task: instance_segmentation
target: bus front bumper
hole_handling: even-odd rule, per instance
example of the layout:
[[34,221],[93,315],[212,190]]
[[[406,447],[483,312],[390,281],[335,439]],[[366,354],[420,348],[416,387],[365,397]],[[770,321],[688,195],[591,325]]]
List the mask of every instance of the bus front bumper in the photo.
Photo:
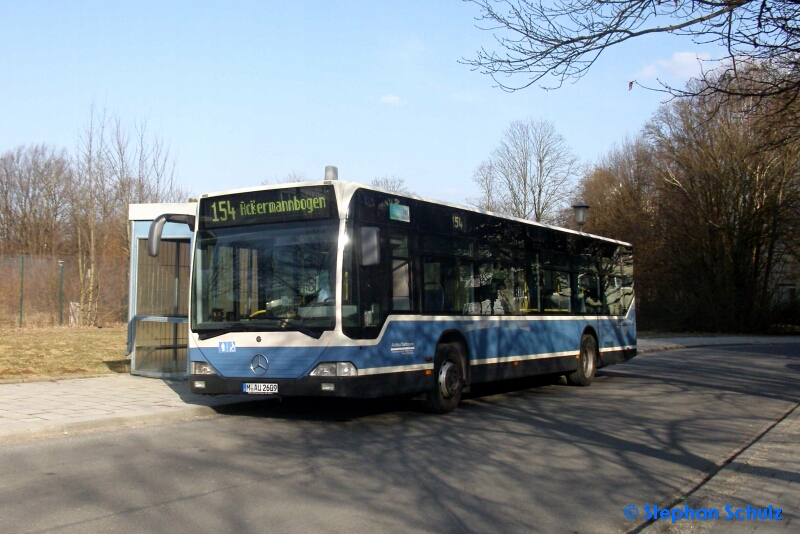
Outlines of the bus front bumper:
[[[432,387],[433,379],[431,375],[426,375],[424,371],[416,372],[393,373],[352,377],[305,377],[297,379],[256,379],[224,378],[217,375],[190,375],[189,379],[191,392],[196,394],[213,395],[244,395],[264,397],[279,396],[373,398],[388,395],[394,395],[426,391]],[[273,384],[277,386],[277,393],[250,394],[245,392],[245,384]],[[198,387],[199,381],[204,387]]]

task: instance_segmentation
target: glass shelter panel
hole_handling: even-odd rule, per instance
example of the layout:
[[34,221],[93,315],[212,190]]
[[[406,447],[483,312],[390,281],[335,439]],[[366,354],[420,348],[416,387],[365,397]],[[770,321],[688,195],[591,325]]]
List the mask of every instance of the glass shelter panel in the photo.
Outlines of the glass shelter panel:
[[190,240],[162,240],[159,256],[151,257],[146,253],[146,239],[139,239],[137,256],[136,315],[133,320],[133,341],[132,372],[136,374],[185,375],[187,371],[187,340],[188,291]]
[[188,326],[186,322],[147,320],[149,319],[136,319],[135,324],[135,343],[134,372],[149,374],[180,375],[187,373],[187,330]]
[[179,316],[186,317],[188,313],[188,295],[187,295],[189,272],[190,240],[162,240],[161,249],[158,257],[150,257],[146,250],[146,239],[141,239],[138,248],[138,270],[137,277],[139,282],[136,287],[136,305],[137,315],[148,316]]

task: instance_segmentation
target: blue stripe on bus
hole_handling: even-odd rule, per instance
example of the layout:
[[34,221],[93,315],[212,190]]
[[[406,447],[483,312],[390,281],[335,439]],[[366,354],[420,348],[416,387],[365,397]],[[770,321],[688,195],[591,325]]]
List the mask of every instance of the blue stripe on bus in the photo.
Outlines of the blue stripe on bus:
[[379,342],[374,345],[314,347],[287,347],[273,348],[241,346],[238,342],[235,353],[219,353],[214,350],[191,348],[189,352],[189,360],[209,361],[223,377],[256,377],[250,368],[251,357],[259,353],[266,355],[270,362],[268,372],[258,378],[297,378],[307,375],[317,363],[324,361],[350,361],[360,370],[421,365],[435,354],[436,344],[443,332],[450,330],[461,332],[469,347],[469,357],[474,364],[498,358],[531,357],[541,355],[578,354],[581,334],[587,326],[593,327],[598,334],[599,350],[635,346],[635,321],[625,321],[624,327],[622,318],[601,318],[567,317],[556,320],[544,320],[533,318],[529,320],[467,320],[456,318],[444,320],[401,320],[389,322]]

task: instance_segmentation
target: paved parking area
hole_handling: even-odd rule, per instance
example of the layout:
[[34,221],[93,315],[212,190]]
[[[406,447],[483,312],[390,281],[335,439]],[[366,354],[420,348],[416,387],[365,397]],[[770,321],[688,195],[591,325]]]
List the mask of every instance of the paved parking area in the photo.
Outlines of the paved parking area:
[[[109,375],[109,376],[0,384],[0,442],[63,434],[169,422],[216,415],[219,406],[255,400],[251,397],[239,396],[225,396],[211,397],[191,394],[187,381],[139,377],[128,375]],[[688,336],[680,337],[640,339],[638,346],[640,356],[655,351],[698,346],[721,345],[735,345],[800,342],[800,337],[792,336],[757,337],[753,336]]]
[[[262,399],[242,396],[206,397],[190,393],[186,381],[148,378],[125,375],[111,375],[100,377],[0,384],[0,443],[54,437],[61,435],[167,423],[216,416],[222,406]],[[724,509],[727,504],[739,507],[775,503],[784,506],[782,522],[678,522],[658,521],[647,524],[632,523],[633,532],[657,533],[716,532],[723,526],[726,532],[793,532],[800,529],[800,426],[800,408],[796,408],[679,503],[661,503],[665,506]],[[639,340],[639,353],[643,357],[652,352],[694,347],[751,345],[792,343],[800,346],[800,337],[688,336],[669,338],[647,338]]]
[[[191,394],[187,381],[138,377],[129,375],[108,376],[45,381],[6,383],[0,384],[0,443],[145,425],[158,424],[216,416],[221,406],[263,399],[241,396],[225,396],[211,397]],[[800,528],[800,446],[800,407],[796,409],[690,495],[685,501],[670,506],[686,505],[694,509],[703,507],[724,509],[725,505],[742,506],[753,503],[789,503],[782,521],[769,523],[742,521],[724,524],[727,532],[794,532]],[[649,352],[704,346],[791,343],[800,343],[800,337],[689,336],[681,337],[639,339],[639,355],[646,356]],[[639,532],[653,533],[712,532],[721,527],[719,522],[679,522],[655,521],[635,529]]]

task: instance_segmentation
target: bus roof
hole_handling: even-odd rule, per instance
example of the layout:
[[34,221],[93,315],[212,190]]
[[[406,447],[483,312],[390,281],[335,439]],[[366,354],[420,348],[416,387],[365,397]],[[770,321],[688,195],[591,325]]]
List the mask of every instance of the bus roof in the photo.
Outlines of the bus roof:
[[620,245],[631,247],[630,243],[605,237],[547,224],[501,214],[494,212],[424,197],[413,194],[401,193],[357,182],[341,180],[323,180],[319,181],[293,182],[234,189],[204,194],[200,196],[201,199],[206,198],[264,190],[311,186],[330,185],[335,187],[337,199],[340,203],[340,209],[345,209],[355,191],[359,189],[365,189],[453,208],[487,215],[495,217],[550,229],[557,231],[601,240]]

